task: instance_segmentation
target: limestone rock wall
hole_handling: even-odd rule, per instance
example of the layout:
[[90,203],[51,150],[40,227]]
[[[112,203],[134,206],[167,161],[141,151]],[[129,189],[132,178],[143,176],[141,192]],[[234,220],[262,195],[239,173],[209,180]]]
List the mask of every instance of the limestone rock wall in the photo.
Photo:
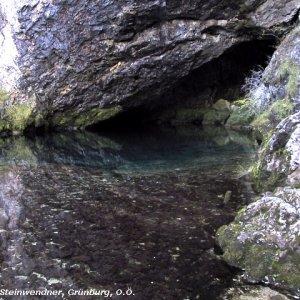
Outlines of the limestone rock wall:
[[299,24],[282,42],[273,56],[268,67],[264,71],[261,84],[257,89],[265,92],[260,93],[260,100],[269,101],[267,110],[257,117],[260,121],[256,123],[263,134],[263,142],[259,153],[257,162],[252,171],[257,188],[265,193],[248,206],[239,212],[233,223],[223,227],[217,232],[217,241],[224,251],[224,259],[230,264],[245,270],[244,278],[251,282],[263,282],[289,291],[296,297],[300,297],[300,271],[299,267],[300,257],[299,245],[300,237],[300,188],[300,115],[299,107],[300,99],[300,29]]
[[280,184],[290,184],[295,185],[299,184],[300,178],[299,131],[300,117],[299,113],[300,105],[300,26],[297,26],[283,41],[274,54],[269,65],[264,72],[262,86],[258,88],[265,92],[260,94],[260,99],[263,99],[267,93],[264,91],[273,91],[267,96],[271,106],[268,113],[262,116],[261,119],[265,119],[260,129],[264,132],[264,141],[260,153],[258,162],[253,171],[257,184],[261,190],[266,190],[271,189]]
[[8,1],[4,0],[6,1],[1,1],[0,8],[0,85],[1,89],[5,89],[7,91],[14,91],[17,87],[17,81],[21,74],[17,64],[18,54],[17,48],[15,42],[13,35],[18,23],[17,18],[17,8],[14,4],[14,1]]
[[[3,85],[8,89],[16,83],[18,87],[36,99],[38,111],[55,123],[66,125],[85,126],[87,118],[92,123],[101,120],[98,109],[118,107],[117,112],[153,102],[164,92],[193,70],[223,53],[228,48],[243,41],[263,36],[268,32],[276,31],[280,27],[284,26],[293,19],[300,7],[299,0],[289,0],[283,4],[272,0],[206,1],[202,0],[180,1],[153,0],[145,2],[130,0],[115,1],[109,0],[94,1],[70,0],[51,0],[13,1],[5,0],[1,6],[1,31],[5,38],[0,50],[10,56],[9,61],[2,55],[0,66]],[[8,71],[11,80],[6,80],[4,68]],[[85,112],[83,120],[77,117]],[[95,109],[92,114],[87,114],[91,109]],[[9,63],[10,70],[4,65]]]

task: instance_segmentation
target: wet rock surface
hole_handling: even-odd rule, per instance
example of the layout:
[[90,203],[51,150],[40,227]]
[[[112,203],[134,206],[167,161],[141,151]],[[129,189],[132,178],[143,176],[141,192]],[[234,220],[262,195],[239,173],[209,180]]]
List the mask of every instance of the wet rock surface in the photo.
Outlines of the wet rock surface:
[[[227,135],[227,141],[214,141],[210,138],[186,132],[174,140],[174,136],[163,144],[161,139],[156,140],[151,136],[150,141],[164,148],[172,147],[180,162],[185,156],[186,142],[193,140],[197,149],[193,156],[201,156],[201,150],[215,152],[216,163],[205,162],[194,164],[185,163],[185,167],[176,164],[175,157],[164,156],[159,150],[146,152],[131,140],[131,146],[135,153],[144,153],[143,160],[137,159],[134,165],[112,169],[108,165],[85,164],[83,159],[71,152],[67,160],[67,150],[70,145],[70,135],[66,139],[65,149],[60,142],[56,149],[50,148],[40,140],[34,143],[23,138],[13,138],[10,149],[8,140],[4,141],[1,165],[1,197],[9,222],[5,216],[1,217],[2,255],[0,285],[8,289],[44,288],[53,289],[109,289],[113,294],[112,299],[118,298],[114,293],[119,288],[125,290],[130,286],[135,294],[134,299],[164,299],[193,298],[218,299],[224,288],[230,285],[235,272],[212,254],[214,245],[214,235],[217,228],[232,220],[235,212],[249,196],[242,181],[237,179],[239,165],[251,156],[251,146],[240,142],[248,139],[242,135],[239,144]],[[119,141],[119,151],[114,142],[100,144],[101,138],[93,135],[94,145],[93,152],[82,143],[81,152],[94,159],[97,145],[99,157],[122,158],[133,161],[125,145],[122,152],[120,148],[123,144]],[[224,207],[223,198],[227,190],[232,190],[231,200]],[[70,297],[65,294],[65,299],[90,299],[86,296]],[[44,158],[41,153],[51,152],[54,159]],[[222,158],[230,155],[232,160],[228,166]],[[155,169],[149,168],[148,160],[157,165]],[[80,146],[75,139],[75,154]],[[173,161],[175,168],[171,168],[169,161]],[[18,296],[9,299],[24,299]]]

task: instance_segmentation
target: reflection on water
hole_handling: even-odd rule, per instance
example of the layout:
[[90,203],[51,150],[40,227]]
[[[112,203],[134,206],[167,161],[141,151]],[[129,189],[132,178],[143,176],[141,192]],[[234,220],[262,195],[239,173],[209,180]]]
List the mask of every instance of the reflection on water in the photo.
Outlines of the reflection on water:
[[[68,289],[106,289],[112,292],[111,299],[217,299],[223,289],[231,284],[234,272],[213,254],[214,234],[217,228],[231,220],[237,210],[250,195],[246,183],[238,179],[238,174],[251,159],[254,149],[253,143],[244,135],[216,128],[208,130],[158,130],[132,135],[116,134],[106,137],[88,133],[55,134],[42,138],[27,139],[20,137],[1,141],[0,170],[0,211],[1,267],[0,284],[5,289],[33,289],[44,288],[65,291],[64,299],[104,299],[104,296],[67,296]],[[130,286],[135,296],[115,296],[117,288],[126,291]],[[232,190],[232,199],[224,207],[222,195],[228,190]],[[37,296],[31,299],[62,299],[62,297]],[[13,296],[8,299],[29,299],[24,296]]]

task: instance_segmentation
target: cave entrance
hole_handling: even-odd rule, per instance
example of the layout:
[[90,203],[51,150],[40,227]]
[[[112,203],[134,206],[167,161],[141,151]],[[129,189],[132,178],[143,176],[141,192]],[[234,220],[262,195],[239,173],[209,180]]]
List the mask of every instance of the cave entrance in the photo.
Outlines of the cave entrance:
[[[254,40],[241,43],[231,48],[219,57],[203,65],[199,68],[193,71],[187,76],[181,79],[170,89],[158,98],[151,101],[151,107],[146,105],[127,111],[108,121],[93,125],[89,129],[93,131],[116,128],[133,127],[137,125],[153,123],[155,124],[170,123],[174,120],[176,113],[182,109],[188,109],[192,110],[201,107],[207,107],[211,105],[219,99],[225,99],[229,101],[234,101],[244,96],[242,89],[245,79],[252,70],[266,67],[270,58],[274,52],[278,41],[274,38],[263,40]],[[185,122],[184,113],[179,121]],[[191,121],[187,116],[186,123]]]

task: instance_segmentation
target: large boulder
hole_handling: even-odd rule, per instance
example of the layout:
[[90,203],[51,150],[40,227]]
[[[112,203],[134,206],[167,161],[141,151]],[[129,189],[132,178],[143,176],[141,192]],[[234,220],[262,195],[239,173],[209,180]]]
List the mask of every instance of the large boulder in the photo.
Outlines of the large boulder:
[[248,281],[255,282],[264,282],[289,290],[299,296],[300,294],[300,189],[283,188],[278,190],[273,194],[269,193],[260,199],[239,212],[233,223],[227,226],[221,227],[217,234],[217,241],[224,251],[224,259],[230,264],[245,270],[244,276]]
[[216,1],[192,0],[187,3],[181,0],[154,0],[143,2],[132,0],[113,1],[109,0],[98,1],[66,0],[62,1],[36,0],[7,0],[0,3],[1,58],[0,67],[1,87],[10,94],[18,90],[6,103],[29,103],[32,110],[30,122],[36,122],[38,126],[42,120],[48,119],[54,125],[81,127],[110,118],[122,111],[143,105],[155,105],[155,100],[182,78],[205,63],[221,55],[226,50],[243,41],[264,37],[280,28],[284,27],[292,21],[300,7],[299,0],[290,0],[283,5],[272,0],[236,1],[228,0]]

